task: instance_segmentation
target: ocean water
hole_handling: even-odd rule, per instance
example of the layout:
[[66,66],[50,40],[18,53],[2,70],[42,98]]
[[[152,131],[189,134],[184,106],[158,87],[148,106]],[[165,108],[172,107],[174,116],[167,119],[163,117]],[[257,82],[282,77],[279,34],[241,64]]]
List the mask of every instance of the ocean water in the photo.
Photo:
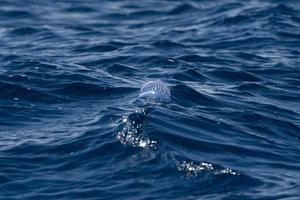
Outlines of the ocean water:
[[[0,0],[0,200],[26,199],[110,199],[141,200],[164,199],[277,199],[298,200],[300,195],[300,1],[294,0],[244,1],[240,0],[216,1],[169,1],[165,0],[125,1],[91,0],[87,1],[72,0]],[[155,80],[160,80],[167,84],[170,90],[171,102],[142,102],[138,97],[143,84]]]

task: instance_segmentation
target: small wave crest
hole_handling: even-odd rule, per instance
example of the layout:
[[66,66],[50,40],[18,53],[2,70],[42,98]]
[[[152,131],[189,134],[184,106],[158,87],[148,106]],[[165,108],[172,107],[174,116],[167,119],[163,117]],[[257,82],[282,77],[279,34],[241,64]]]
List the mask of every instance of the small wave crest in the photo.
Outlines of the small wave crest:
[[143,133],[143,129],[146,122],[145,109],[140,110],[142,111],[137,111],[134,113],[127,116],[123,116],[122,122],[124,123],[123,128],[122,130],[117,133],[117,138],[121,143],[133,146],[133,147],[150,148],[157,148],[157,141],[153,140],[152,140],[144,134]]

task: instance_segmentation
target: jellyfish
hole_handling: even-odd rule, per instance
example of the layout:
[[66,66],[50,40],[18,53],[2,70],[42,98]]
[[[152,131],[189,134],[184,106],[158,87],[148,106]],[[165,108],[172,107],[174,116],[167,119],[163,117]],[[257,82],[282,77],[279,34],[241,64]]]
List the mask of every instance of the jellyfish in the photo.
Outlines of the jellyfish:
[[150,102],[163,103],[171,102],[170,91],[167,85],[163,82],[159,80],[153,80],[155,81],[146,82],[148,83],[144,84],[140,91],[139,98],[140,99]]

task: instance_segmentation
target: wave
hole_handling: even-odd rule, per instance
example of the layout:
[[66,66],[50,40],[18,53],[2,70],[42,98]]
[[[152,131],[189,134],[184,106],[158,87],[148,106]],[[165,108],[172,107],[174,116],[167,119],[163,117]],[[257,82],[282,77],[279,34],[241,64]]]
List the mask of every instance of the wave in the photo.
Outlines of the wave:
[[[2,0],[0,4],[0,90],[0,199],[106,199],[232,199],[297,199],[299,195],[299,169],[300,95],[299,47],[300,5],[297,1],[284,1],[244,2],[239,0],[223,1],[135,1],[50,1],[28,0],[24,1]],[[144,102],[138,99],[139,92],[144,83],[158,79],[166,83],[170,91],[171,101],[166,103]]]

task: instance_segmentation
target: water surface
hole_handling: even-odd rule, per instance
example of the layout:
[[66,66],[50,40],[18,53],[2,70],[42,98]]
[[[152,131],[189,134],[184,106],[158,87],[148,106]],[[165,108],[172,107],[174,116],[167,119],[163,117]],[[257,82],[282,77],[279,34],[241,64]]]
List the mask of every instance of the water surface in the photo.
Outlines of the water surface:
[[[104,0],[76,1],[0,0],[0,199],[144,199],[298,199],[300,194],[300,38],[300,5],[298,1],[244,1],[238,0],[220,1],[112,1]],[[143,103],[138,100],[140,89],[145,82],[160,79],[167,84],[171,93],[171,103]]]

